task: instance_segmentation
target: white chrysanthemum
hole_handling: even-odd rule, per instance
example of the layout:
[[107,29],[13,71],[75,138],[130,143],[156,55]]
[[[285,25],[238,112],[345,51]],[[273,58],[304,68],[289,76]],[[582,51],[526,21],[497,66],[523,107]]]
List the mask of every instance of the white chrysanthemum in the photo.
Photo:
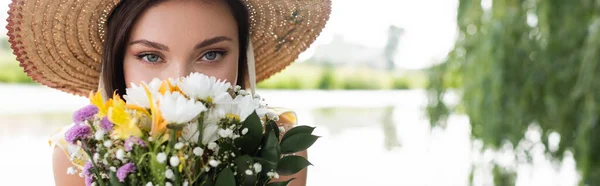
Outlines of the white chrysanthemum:
[[204,128],[202,131],[203,133],[202,138],[202,144],[204,144],[205,145],[215,141],[218,140],[218,136],[217,132],[219,128],[217,124],[217,120],[215,119],[208,119],[210,120],[204,123]]
[[203,149],[199,147],[197,147],[193,149],[193,153],[197,156],[201,156],[203,153]]
[[148,84],[144,82],[143,81],[141,85],[137,85],[133,83],[132,82],[129,88],[126,88],[126,93],[123,97],[129,105],[130,104],[137,105],[146,108],[150,108],[150,105],[147,94],[143,86],[144,84],[148,88],[153,98],[152,100],[156,100],[157,96],[159,95],[158,91],[161,85],[162,81],[157,78],[155,78]]
[[171,166],[175,167],[179,165],[180,162],[179,157],[175,156],[173,156],[169,159],[171,160],[169,161]]
[[218,80],[214,77],[209,77],[203,74],[199,73],[193,73],[188,76],[182,79],[182,81],[178,82],[177,85],[186,95],[197,100],[203,100],[211,102],[214,102],[219,100],[228,94],[227,90],[232,88],[230,83],[224,81]]
[[234,99],[230,96],[226,96],[217,103],[215,111],[220,118],[228,116],[229,117],[233,116],[234,117],[239,117],[240,121],[244,121],[249,115],[256,111],[259,116],[266,114],[266,110],[259,108],[260,104],[260,100],[254,99],[250,95],[244,96],[239,95]]
[[167,157],[165,153],[163,152],[159,153],[157,155],[157,161],[160,163],[164,163],[166,161]]
[[171,93],[167,91],[164,95],[160,96],[160,103],[159,107],[162,112],[163,117],[168,123],[175,124],[184,124],[189,122],[196,117],[202,112],[208,109],[200,102],[188,99],[178,92]]
[[167,169],[165,173],[165,177],[168,179],[172,179],[174,176],[174,174],[172,170],[171,169]]

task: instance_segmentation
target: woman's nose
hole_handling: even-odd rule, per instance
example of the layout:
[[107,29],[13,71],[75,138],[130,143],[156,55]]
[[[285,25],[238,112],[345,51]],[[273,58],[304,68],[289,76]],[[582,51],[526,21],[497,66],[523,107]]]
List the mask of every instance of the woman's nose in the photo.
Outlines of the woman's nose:
[[170,78],[176,78],[183,77],[188,75],[192,72],[193,68],[193,67],[189,62],[185,61],[175,61],[177,62],[172,62],[169,66],[168,72],[167,76]]

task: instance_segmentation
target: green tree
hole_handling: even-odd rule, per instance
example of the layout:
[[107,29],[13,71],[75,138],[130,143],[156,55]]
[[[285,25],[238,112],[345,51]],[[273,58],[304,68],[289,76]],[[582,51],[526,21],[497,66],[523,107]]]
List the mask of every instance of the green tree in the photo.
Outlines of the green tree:
[[[443,125],[448,115],[457,109],[449,107],[441,98],[450,90],[455,90],[460,96],[460,108],[469,116],[472,132],[472,136],[483,141],[485,148],[497,149],[505,143],[511,143],[515,148],[523,139],[526,131],[532,124],[540,127],[542,134],[542,142],[546,147],[546,151],[554,160],[561,161],[566,151],[572,152],[581,178],[581,185],[600,185],[600,134],[599,118],[600,110],[600,77],[596,76],[600,71],[598,64],[600,57],[600,0],[494,0],[490,9],[482,9],[481,0],[459,0],[457,21],[460,32],[454,48],[445,63],[433,68],[430,76],[428,113],[433,125]],[[549,150],[548,137],[553,131],[561,135],[557,150]],[[458,86],[451,88],[449,84]]]

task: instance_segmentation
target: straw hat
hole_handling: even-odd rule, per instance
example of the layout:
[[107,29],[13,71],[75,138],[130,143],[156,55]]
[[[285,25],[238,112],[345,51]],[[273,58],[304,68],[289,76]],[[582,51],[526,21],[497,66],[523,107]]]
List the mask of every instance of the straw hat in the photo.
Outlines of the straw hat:
[[[14,0],[10,5],[7,29],[10,43],[20,65],[33,80],[46,86],[77,95],[85,96],[98,87],[101,70],[101,55],[105,32],[105,25],[108,15],[120,0]],[[279,72],[296,60],[299,54],[307,49],[323,29],[331,11],[331,0],[242,0],[248,9],[250,17],[250,27],[251,45],[255,50],[249,50],[248,54],[254,54],[254,67],[255,77],[249,78],[259,82]]]

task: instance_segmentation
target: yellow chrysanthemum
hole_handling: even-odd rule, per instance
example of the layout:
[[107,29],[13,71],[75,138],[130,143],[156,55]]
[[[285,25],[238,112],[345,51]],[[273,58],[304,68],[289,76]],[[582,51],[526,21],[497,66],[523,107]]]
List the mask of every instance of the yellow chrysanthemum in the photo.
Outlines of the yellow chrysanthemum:
[[167,92],[171,92],[171,93],[175,92],[179,92],[183,95],[185,95],[183,91],[179,88],[177,84],[171,83],[171,79],[166,79],[168,80],[164,80],[158,90],[161,95],[163,95]]
[[113,95],[112,106],[108,110],[108,119],[115,125],[112,133],[112,137],[125,140],[131,136],[142,137],[142,132],[137,125],[139,119],[136,117],[132,117],[126,110],[126,105],[124,101],[117,95]]

